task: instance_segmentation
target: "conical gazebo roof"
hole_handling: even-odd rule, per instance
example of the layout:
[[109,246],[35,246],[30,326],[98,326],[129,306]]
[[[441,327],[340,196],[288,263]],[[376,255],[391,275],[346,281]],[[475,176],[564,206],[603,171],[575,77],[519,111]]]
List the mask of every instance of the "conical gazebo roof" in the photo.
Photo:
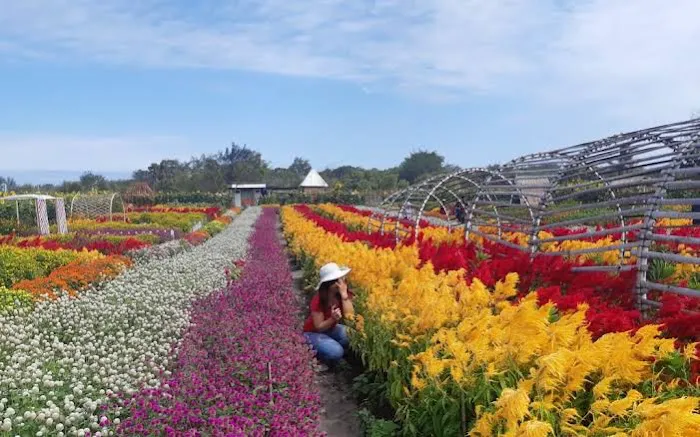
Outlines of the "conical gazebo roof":
[[316,170],[312,169],[307,175],[304,179],[300,185],[300,187],[305,188],[327,188],[328,186],[327,182],[324,180]]

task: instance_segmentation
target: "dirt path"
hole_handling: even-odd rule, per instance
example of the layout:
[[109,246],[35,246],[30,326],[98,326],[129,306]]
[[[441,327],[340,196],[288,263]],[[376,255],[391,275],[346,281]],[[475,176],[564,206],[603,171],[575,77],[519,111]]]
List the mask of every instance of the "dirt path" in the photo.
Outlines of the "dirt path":
[[[330,371],[316,374],[316,380],[324,407],[321,419],[321,430],[331,437],[362,437],[362,432],[360,423],[357,413],[359,408],[353,397],[347,375],[340,372]],[[290,260],[295,290],[299,295],[303,296],[302,283],[302,271],[297,269],[292,260]],[[282,243],[286,248],[286,243],[282,237],[280,227],[280,236]]]

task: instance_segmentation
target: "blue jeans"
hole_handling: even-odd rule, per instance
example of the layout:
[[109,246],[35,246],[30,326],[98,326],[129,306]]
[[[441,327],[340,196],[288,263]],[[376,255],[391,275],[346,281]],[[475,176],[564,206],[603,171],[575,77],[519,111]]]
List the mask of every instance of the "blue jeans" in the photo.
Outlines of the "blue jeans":
[[317,357],[322,361],[329,362],[334,362],[342,359],[346,348],[349,344],[349,342],[345,326],[338,323],[335,327],[322,333],[306,332],[304,334],[308,342],[317,353]]

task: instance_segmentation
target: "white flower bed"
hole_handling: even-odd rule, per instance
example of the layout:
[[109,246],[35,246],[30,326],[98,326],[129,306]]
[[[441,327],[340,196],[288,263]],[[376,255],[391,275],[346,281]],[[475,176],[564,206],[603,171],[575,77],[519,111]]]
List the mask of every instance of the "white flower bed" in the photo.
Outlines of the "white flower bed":
[[126,253],[134,262],[139,263],[169,258],[175,255],[188,250],[194,246],[184,239],[180,239],[162,243],[160,244],[130,251]]
[[142,385],[154,386],[158,384],[156,377],[168,364],[168,358],[182,331],[188,325],[190,304],[195,299],[223,287],[226,281],[224,269],[231,266],[233,261],[245,256],[247,241],[260,210],[252,207],[237,217],[229,227],[202,245],[169,258],[139,264],[97,290],[88,290],[77,299],[65,298],[37,305],[33,312],[0,316],[0,435],[84,435],[89,431],[93,436],[110,434],[110,424],[118,420],[119,411],[104,415],[98,408],[116,393],[131,393]]

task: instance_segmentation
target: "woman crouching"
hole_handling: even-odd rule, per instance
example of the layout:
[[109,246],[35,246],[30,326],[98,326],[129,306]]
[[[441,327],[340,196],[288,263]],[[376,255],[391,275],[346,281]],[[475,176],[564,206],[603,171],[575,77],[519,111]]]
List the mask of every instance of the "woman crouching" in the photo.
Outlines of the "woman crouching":
[[317,291],[310,303],[310,314],[304,325],[304,335],[309,343],[316,352],[318,360],[331,365],[341,360],[349,343],[346,330],[346,326],[340,323],[344,317],[352,315],[354,311],[352,301],[353,294],[348,289],[345,278],[350,271],[350,268],[340,268],[336,263],[329,263],[320,268],[320,281],[316,289]]

